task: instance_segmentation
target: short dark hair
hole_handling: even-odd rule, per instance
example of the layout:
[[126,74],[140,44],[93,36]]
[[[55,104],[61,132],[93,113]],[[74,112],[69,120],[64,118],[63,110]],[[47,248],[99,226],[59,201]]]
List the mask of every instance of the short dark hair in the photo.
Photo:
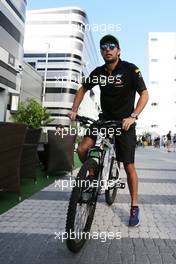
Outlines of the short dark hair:
[[110,35],[105,35],[105,36],[101,38],[100,43],[100,45],[108,43],[113,43],[117,45],[117,48],[120,48],[119,42],[117,38],[112,35],[108,34]]

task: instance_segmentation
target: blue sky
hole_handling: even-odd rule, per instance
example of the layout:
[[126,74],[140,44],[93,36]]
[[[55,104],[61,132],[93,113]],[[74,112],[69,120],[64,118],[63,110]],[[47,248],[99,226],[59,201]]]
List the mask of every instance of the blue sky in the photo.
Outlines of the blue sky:
[[121,58],[134,63],[140,68],[146,81],[147,81],[147,44],[148,32],[176,32],[176,20],[175,16],[176,8],[176,0],[150,0],[146,1],[136,0],[126,0],[122,1],[114,0],[85,0],[87,1],[75,0],[28,0],[28,10],[37,9],[70,6],[79,6],[85,10],[88,16],[90,25],[98,24],[99,28],[103,28],[102,24],[111,24],[120,25],[121,30],[112,32],[92,32],[93,36],[99,56],[100,56],[99,49],[99,40],[104,34],[109,33],[113,34],[119,39],[121,48]]

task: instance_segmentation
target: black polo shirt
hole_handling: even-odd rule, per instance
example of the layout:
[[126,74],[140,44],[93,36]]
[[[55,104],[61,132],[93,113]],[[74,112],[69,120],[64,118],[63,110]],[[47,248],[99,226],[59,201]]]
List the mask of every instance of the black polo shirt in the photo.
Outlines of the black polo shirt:
[[100,89],[100,99],[102,111],[104,115],[107,119],[111,119],[120,120],[124,118],[129,117],[134,110],[134,107],[136,91],[139,93],[146,89],[144,81],[138,67],[131,63],[119,59],[119,61],[116,67],[110,76],[106,69],[106,65],[102,65],[91,72],[90,76],[83,81],[82,86],[87,90],[91,90],[95,85],[99,85]]

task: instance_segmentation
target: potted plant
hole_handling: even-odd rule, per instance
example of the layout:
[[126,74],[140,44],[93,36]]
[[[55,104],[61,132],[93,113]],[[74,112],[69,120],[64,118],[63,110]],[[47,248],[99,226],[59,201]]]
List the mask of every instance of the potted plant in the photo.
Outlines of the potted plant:
[[34,178],[35,182],[36,181],[35,172],[36,163],[37,159],[37,148],[40,138],[43,125],[44,127],[54,119],[50,119],[50,113],[47,113],[46,108],[44,107],[38,102],[33,98],[27,98],[27,99],[19,104],[19,108],[18,112],[12,115],[12,119],[14,122],[26,124],[27,125],[27,129],[21,159],[21,171],[20,169],[21,178],[25,177],[30,178]]
[[53,120],[50,118],[50,114],[46,112],[46,108],[44,107],[38,102],[33,98],[27,98],[27,99],[19,104],[19,109],[17,113],[13,114],[12,118],[14,122],[22,123],[26,124],[28,128],[32,129],[36,129],[41,128],[51,122]]

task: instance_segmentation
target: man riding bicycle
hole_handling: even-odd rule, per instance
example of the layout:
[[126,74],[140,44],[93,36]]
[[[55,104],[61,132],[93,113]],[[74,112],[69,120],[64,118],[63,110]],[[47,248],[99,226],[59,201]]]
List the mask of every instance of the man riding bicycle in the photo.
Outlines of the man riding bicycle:
[[[120,60],[120,48],[118,39],[111,35],[105,35],[100,41],[100,48],[101,54],[105,62],[105,64],[93,70],[88,78],[84,80],[80,89],[78,90],[74,100],[72,110],[69,114],[70,120],[75,120],[79,106],[83,99],[86,92],[98,84],[100,88],[100,101],[104,120],[117,120],[122,121],[122,131],[121,135],[116,136],[116,143],[118,150],[118,155],[117,160],[123,163],[127,176],[127,180],[131,197],[131,207],[129,223],[130,226],[135,226],[139,225],[139,221],[138,192],[138,178],[134,163],[136,141],[135,124],[136,120],[148,101],[148,92],[139,69],[134,64]],[[96,137],[94,133],[91,133],[93,126],[91,126],[90,130],[85,136],[83,140],[78,147],[78,154],[81,161],[84,162],[86,158],[88,150],[95,145]],[[139,95],[139,98],[136,106],[134,109],[135,97],[137,91]]]

